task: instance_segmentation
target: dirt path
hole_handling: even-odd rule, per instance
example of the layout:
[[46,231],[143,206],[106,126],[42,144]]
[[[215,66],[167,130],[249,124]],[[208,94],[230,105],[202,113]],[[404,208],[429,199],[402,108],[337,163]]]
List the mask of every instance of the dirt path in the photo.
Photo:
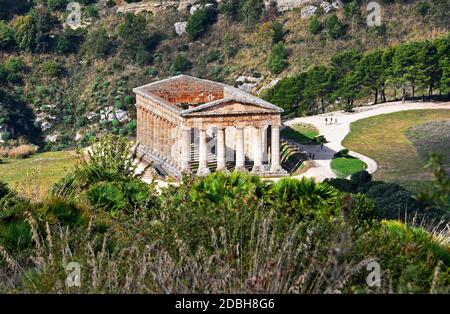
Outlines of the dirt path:
[[[450,102],[441,103],[423,102],[392,102],[392,103],[356,108],[354,113],[348,113],[341,111],[312,116],[296,118],[284,122],[284,125],[289,126],[298,123],[305,123],[313,125],[319,130],[319,134],[324,135],[328,142],[324,146],[322,150],[320,145],[310,146],[302,146],[302,148],[311,153],[315,154],[315,159],[316,167],[311,168],[301,175],[296,176],[296,178],[305,177],[310,178],[314,177],[318,181],[322,181],[327,178],[335,178],[336,174],[331,170],[331,160],[336,152],[344,148],[342,142],[350,130],[350,124],[355,121],[373,116],[390,113],[408,110],[429,109],[450,109]],[[377,163],[372,159],[356,152],[350,151],[350,155],[358,158],[367,164],[367,172],[372,173],[377,170]],[[328,120],[328,124],[325,123],[325,117]],[[334,119],[330,125],[330,118]]]

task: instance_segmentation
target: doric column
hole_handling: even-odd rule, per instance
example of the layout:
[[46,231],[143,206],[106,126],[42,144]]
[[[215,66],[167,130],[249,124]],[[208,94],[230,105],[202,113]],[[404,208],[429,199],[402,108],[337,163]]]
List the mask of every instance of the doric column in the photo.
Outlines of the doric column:
[[154,146],[153,135],[153,113],[149,112],[148,118],[147,121],[147,127],[149,132],[148,133],[147,140],[149,144],[148,143],[148,148],[151,150],[153,150]]
[[162,134],[161,125],[162,121],[161,117],[157,116],[156,117],[156,126],[154,130],[155,130],[155,148],[154,150],[157,154],[159,157],[162,153],[162,146],[161,148],[162,142]]
[[141,108],[139,107],[137,107],[137,124],[136,137],[136,141],[138,144],[141,140],[141,136],[142,120]]
[[252,171],[255,172],[261,172],[262,170],[262,142],[261,127],[256,127],[255,130],[255,143],[253,155],[254,161],[254,165]]
[[217,141],[216,145],[217,159],[217,170],[221,171],[226,170],[226,154],[225,133],[225,128],[218,128],[217,133]]
[[207,143],[207,133],[205,129],[200,129],[199,132],[199,165],[197,174],[200,175],[206,175],[210,173],[210,169],[208,168],[208,164]]
[[245,161],[244,140],[244,128],[240,127],[235,127],[236,137],[236,159],[235,170],[240,171],[244,171],[245,169]]
[[182,172],[187,173],[189,173],[191,168],[190,162],[191,156],[191,129],[189,128],[183,128],[181,131],[181,166]]
[[280,163],[280,129],[279,125],[272,125],[271,130],[271,171],[274,172],[282,171],[282,169]]
[[268,162],[268,146],[267,131],[268,127],[267,126],[263,126],[261,130],[262,142],[262,159],[263,163],[266,162]]
[[167,149],[169,145],[168,141],[167,130],[168,129],[167,125],[167,121],[164,119],[162,119],[162,151],[164,159],[166,159],[169,157],[167,153]]

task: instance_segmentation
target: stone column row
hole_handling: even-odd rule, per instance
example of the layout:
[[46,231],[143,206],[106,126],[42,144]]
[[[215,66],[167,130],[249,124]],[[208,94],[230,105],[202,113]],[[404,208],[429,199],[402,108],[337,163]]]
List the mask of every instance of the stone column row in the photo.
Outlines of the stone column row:
[[[252,171],[259,172],[263,170],[263,163],[267,158],[267,127],[256,127],[255,139],[254,160],[254,165]],[[183,128],[180,132],[181,141],[178,149],[175,150],[181,152],[181,156],[179,164],[184,173],[190,172],[191,166],[191,128]],[[271,166],[270,170],[273,172],[283,171],[280,164],[280,129],[279,125],[272,125],[271,130]],[[198,175],[205,175],[210,173],[208,166],[208,159],[207,136],[206,129],[199,129],[199,162]],[[245,170],[245,157],[244,128],[240,127],[235,127],[236,141],[236,151],[235,170],[240,171]],[[217,159],[217,170],[226,170],[226,153],[225,128],[218,128],[216,149]],[[176,142],[171,142],[171,145],[176,145]]]

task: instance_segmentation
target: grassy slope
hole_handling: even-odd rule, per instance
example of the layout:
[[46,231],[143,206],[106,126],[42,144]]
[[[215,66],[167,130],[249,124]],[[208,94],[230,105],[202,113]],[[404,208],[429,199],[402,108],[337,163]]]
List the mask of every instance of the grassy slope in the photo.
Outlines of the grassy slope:
[[418,190],[424,185],[424,181],[429,181],[431,178],[429,172],[424,169],[425,162],[420,157],[415,147],[405,133],[410,127],[431,121],[450,119],[450,110],[414,110],[382,115],[369,118],[357,121],[351,124],[351,130],[348,136],[344,140],[343,145],[350,149],[368,156],[374,159],[379,164],[379,169],[374,175],[375,180],[383,180],[396,182],[404,185],[413,190]]
[[341,178],[345,178],[359,171],[363,170],[367,167],[365,163],[362,161],[356,158],[334,158],[331,162],[331,167],[334,172]]
[[26,159],[21,159],[17,160],[9,159],[4,160],[4,163],[0,164],[0,180],[3,180],[13,187],[28,180],[39,183],[41,192],[45,192],[51,184],[55,183],[67,173],[74,165],[76,161],[76,154],[72,151],[62,151],[58,152],[49,152],[38,154]]
[[287,139],[292,140],[300,144],[307,145],[317,145],[317,142],[314,141],[314,139],[319,133],[317,129],[314,126],[305,124],[294,124],[293,126],[287,127],[281,131],[281,137]]

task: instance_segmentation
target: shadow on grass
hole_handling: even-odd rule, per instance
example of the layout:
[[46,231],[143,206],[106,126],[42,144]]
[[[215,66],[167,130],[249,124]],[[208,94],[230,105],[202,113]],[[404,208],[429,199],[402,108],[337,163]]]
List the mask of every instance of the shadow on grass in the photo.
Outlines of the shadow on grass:
[[298,131],[288,126],[286,126],[281,132],[281,137],[288,140],[291,140],[303,145],[315,145],[320,144],[313,138],[309,137],[301,132]]

